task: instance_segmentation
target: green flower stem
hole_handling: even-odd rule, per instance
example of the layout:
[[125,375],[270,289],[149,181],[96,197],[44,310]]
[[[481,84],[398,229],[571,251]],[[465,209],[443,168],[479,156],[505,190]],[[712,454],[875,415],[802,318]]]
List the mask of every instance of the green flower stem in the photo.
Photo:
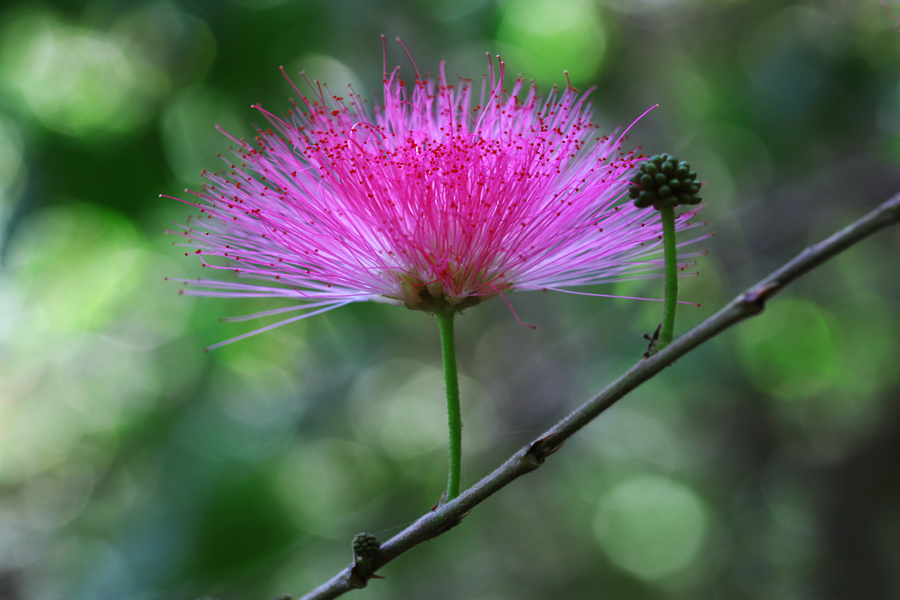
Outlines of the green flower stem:
[[449,437],[449,475],[445,502],[449,502],[455,499],[460,492],[462,425],[459,395],[459,391],[453,320],[454,312],[436,312],[440,329],[448,413]]
[[662,328],[657,350],[662,350],[672,342],[674,333],[675,315],[677,303],[677,263],[674,208],[664,203],[660,208],[661,217],[663,228],[663,239],[665,266],[664,312]]

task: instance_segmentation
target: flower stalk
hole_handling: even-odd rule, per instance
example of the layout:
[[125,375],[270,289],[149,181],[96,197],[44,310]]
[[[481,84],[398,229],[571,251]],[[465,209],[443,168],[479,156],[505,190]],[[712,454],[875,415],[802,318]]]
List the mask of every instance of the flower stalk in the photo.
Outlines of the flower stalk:
[[449,438],[449,468],[448,483],[444,501],[449,502],[455,499],[460,494],[461,468],[462,424],[460,404],[454,328],[454,311],[439,311],[435,313],[439,323],[443,361],[448,416]]
[[676,248],[676,220],[674,208],[680,205],[696,205],[702,200],[698,195],[701,184],[697,180],[697,173],[690,170],[690,165],[668,154],[654,155],[639,166],[630,181],[629,194],[637,207],[643,209],[652,207],[659,212],[663,233],[663,244],[665,267],[664,313],[659,338],[651,338],[651,347],[648,351],[648,356],[662,350],[672,342],[674,335],[674,328],[677,299],[677,288],[678,258]]
[[674,329],[678,290],[676,242],[674,208],[664,204],[660,210],[663,229],[663,238],[665,270],[664,308],[662,328],[657,350],[661,350],[671,343],[674,335]]

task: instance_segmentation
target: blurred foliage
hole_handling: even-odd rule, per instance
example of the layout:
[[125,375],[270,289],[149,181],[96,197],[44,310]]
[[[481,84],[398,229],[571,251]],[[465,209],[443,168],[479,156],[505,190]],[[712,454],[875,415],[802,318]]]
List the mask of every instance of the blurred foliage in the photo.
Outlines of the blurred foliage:
[[[181,297],[164,277],[190,277],[199,270],[162,232],[189,214],[186,206],[162,197],[202,183],[198,172],[229,144],[214,125],[243,136],[258,117],[250,103],[286,108],[291,91],[277,66],[360,90],[377,90],[382,72],[381,34],[402,37],[422,69],[476,77],[486,69],[485,52],[502,54],[512,72],[534,77],[543,90],[566,81],[595,90],[596,123],[609,130],[660,104],[631,131],[647,153],[670,151],[691,161],[708,184],[709,255],[699,260],[700,277],[684,280],[682,296],[703,306],[679,311],[680,331],[708,315],[747,284],[900,188],[900,36],[879,0],[345,0],[19,1],[0,7],[0,217],[2,221],[0,462],[0,598],[55,600],[251,599],[309,590],[350,562],[350,539],[361,530],[388,537],[438,501],[445,477],[445,436],[437,329],[429,316],[382,305],[351,306],[204,354],[203,347],[249,330],[217,319],[262,310],[255,302]],[[893,231],[872,238],[793,287],[759,318],[716,340],[644,386],[571,442],[545,469],[503,490],[450,533],[391,564],[359,598],[581,599],[720,598],[877,600],[900,597],[900,348],[900,235]],[[519,327],[501,301],[478,306],[459,322],[465,429],[465,480],[470,484],[637,359],[660,317],[658,304],[551,294],[515,294],[510,300],[536,331]],[[650,280],[596,288],[598,293],[660,296],[661,282]],[[400,49],[390,44],[388,64],[409,64]]]

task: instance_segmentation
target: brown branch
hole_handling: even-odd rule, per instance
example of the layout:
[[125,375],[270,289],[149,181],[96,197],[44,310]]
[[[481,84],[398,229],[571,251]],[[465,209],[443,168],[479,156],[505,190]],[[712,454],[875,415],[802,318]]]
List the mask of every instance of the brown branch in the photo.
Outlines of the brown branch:
[[384,543],[364,560],[356,559],[354,563],[298,600],[326,600],[336,598],[354,589],[365,587],[377,570],[419,544],[439,536],[458,524],[475,507],[514,480],[540,467],[548,456],[558,450],[565,441],[630,392],[684,355],[737,323],[762,312],[768,299],[796,279],[881,229],[900,222],[900,192],[873,211],[820,243],[807,248],[792,260],[738,296],[718,312],[695,327],[661,351],[639,362],[618,379],[553,426],[540,437],[518,451],[492,472],[451,502],[439,506]]

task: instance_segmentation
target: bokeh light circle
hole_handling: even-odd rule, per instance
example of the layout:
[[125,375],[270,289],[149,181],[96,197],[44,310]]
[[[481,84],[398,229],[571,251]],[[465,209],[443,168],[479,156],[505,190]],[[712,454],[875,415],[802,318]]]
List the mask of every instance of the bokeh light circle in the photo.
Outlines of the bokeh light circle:
[[704,502],[691,488],[666,477],[648,475],[620,483],[601,498],[594,522],[594,531],[598,542],[611,561],[624,570],[642,579],[655,580],[679,573],[689,567],[697,557],[707,533],[709,519]]
[[554,0],[514,0],[505,4],[497,37],[502,49],[502,57],[515,70],[521,70],[526,76],[539,82],[560,83],[564,78],[563,72],[568,70],[573,83],[589,81],[600,69],[607,47],[606,28],[594,4],[586,0],[573,0],[566,2],[558,2]]

